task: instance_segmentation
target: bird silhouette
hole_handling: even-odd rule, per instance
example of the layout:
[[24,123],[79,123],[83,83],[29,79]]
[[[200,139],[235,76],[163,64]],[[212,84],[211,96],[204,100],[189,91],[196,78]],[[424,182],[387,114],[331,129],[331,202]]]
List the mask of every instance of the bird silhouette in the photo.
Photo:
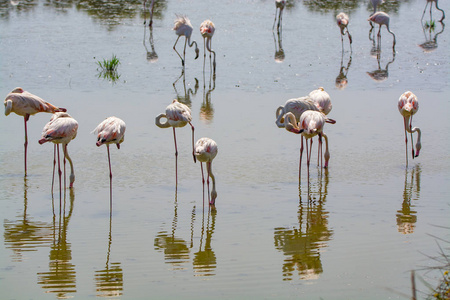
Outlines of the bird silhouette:
[[[421,132],[420,128],[416,127],[412,128],[412,118],[414,114],[418,111],[419,105],[417,97],[412,92],[408,91],[401,95],[398,101],[398,108],[400,113],[404,119],[405,136],[406,152],[406,160],[408,165],[408,145],[407,132],[411,133],[412,154],[412,158],[418,157],[421,149]],[[417,131],[417,142],[414,150],[413,139],[413,133]]]
[[[195,155],[200,162],[202,174],[202,178],[203,188],[205,182],[203,168],[203,162],[207,163],[206,164],[207,170],[207,178],[208,200],[210,205],[214,206],[217,195],[215,184],[215,178],[212,172],[211,168],[213,159],[215,158],[218,152],[218,148],[215,141],[207,137],[203,137],[196,142],[195,147]],[[209,186],[209,177],[211,177],[212,183],[212,188],[210,193]]]
[[[177,15],[177,17],[174,22],[174,26],[173,29],[178,36],[173,48],[180,58],[182,62],[182,65],[184,68],[185,64],[186,45],[190,45],[188,46],[191,47],[195,44],[195,50],[196,54],[195,59],[197,59],[199,55],[199,50],[196,42],[194,41],[190,41],[193,29],[192,25],[189,19],[185,16],[183,16]],[[185,36],[185,43],[183,53],[183,58],[176,49],[176,45],[178,41],[181,36]]]
[[66,109],[57,107],[45,101],[39,97],[26,91],[22,87],[17,87],[9,93],[6,97],[4,101],[5,109],[5,115],[8,116],[12,112],[24,117],[25,136],[24,151],[24,157],[25,177],[27,174],[27,147],[28,143],[27,128],[27,123],[30,116],[40,112],[54,113],[57,112],[66,112]]

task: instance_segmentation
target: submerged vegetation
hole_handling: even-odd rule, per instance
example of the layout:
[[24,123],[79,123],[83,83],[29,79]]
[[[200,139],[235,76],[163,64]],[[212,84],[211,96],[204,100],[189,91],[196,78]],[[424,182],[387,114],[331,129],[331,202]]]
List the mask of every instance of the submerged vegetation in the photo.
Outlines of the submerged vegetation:
[[98,78],[102,77],[103,79],[107,79],[113,82],[117,81],[120,77],[120,76],[117,71],[118,67],[120,63],[120,60],[113,54],[111,59],[103,59],[103,61],[97,61],[97,65],[100,67],[96,69],[99,70]]

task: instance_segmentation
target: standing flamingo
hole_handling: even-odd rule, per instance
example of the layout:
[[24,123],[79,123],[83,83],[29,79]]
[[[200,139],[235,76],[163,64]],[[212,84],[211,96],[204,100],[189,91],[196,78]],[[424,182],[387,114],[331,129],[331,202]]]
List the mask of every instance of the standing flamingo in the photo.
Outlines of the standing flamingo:
[[[286,130],[297,134],[301,134],[302,138],[300,152],[299,175],[299,180],[301,173],[301,165],[303,149],[303,136],[306,140],[307,167],[308,171],[308,181],[309,179],[309,168],[311,155],[312,143],[312,138],[317,135],[319,136],[319,147],[321,147],[322,142],[321,137],[324,136],[326,145],[326,150],[324,155],[325,159],[325,168],[327,168],[330,157],[328,146],[328,139],[327,135],[323,132],[323,128],[325,124],[326,119],[323,113],[317,111],[309,110],[301,115],[298,125],[293,113],[288,112],[285,117],[287,121],[286,126],[285,125]],[[310,148],[308,151],[308,139],[310,139]]]
[[349,19],[348,15],[342,12],[336,16],[336,21],[338,26],[339,26],[341,33],[341,37],[342,51],[343,49],[343,36],[346,34],[348,34],[349,41],[351,50],[352,48],[352,38],[348,30]]
[[[407,91],[401,95],[398,101],[398,108],[400,113],[404,119],[405,136],[406,152],[406,160],[408,165],[408,155],[407,144],[408,146],[407,132],[411,133],[412,153],[412,158],[418,157],[421,149],[421,132],[420,128],[416,127],[412,128],[412,116],[418,111],[419,105],[417,97],[411,92]],[[414,150],[413,139],[412,133],[417,131],[418,136],[416,146],[415,145],[416,150]]]
[[379,26],[379,30],[377,35],[378,39],[378,45],[381,40],[381,36],[380,32],[381,30],[381,26],[384,25],[386,26],[388,32],[392,34],[393,38],[393,49],[395,46],[396,42],[396,38],[394,32],[391,31],[389,27],[390,18],[388,14],[384,12],[376,12],[376,13],[369,17],[368,21],[377,23]]
[[438,0],[426,0],[427,2],[423,12],[421,20],[423,19],[426,9],[429,3],[430,5],[430,18],[431,20],[432,6],[433,1],[435,4],[436,9],[442,12],[442,18],[440,20],[441,23],[445,18],[445,14],[444,10],[438,7]]
[[[181,16],[177,15],[177,17],[175,21],[174,20],[174,25],[173,29],[178,36],[173,48],[180,58],[182,62],[182,65],[184,68],[185,62],[186,45],[190,45],[188,46],[191,47],[195,44],[195,49],[196,55],[195,59],[197,59],[199,55],[199,50],[195,41],[190,42],[191,34],[192,36],[193,27],[189,19],[185,16]],[[181,36],[185,36],[185,42],[183,54],[183,58],[181,56],[176,49],[176,45],[178,41]]]
[[208,50],[210,54],[210,62],[211,60],[211,53],[215,54],[214,55],[213,66],[213,70],[215,74],[216,64],[216,55],[215,51],[212,50],[212,38],[214,34],[215,30],[215,26],[213,22],[209,20],[206,20],[201,23],[200,28],[200,32],[204,40],[204,62],[205,64],[206,54],[206,50]]
[[275,17],[272,30],[275,28],[275,25],[277,17],[277,10],[278,12],[278,16],[277,31],[280,27],[282,18],[282,14],[284,9],[286,5],[286,0],[275,0],[275,4],[276,8]]
[[279,106],[276,111],[276,119],[277,117],[276,123],[279,128],[282,128],[286,126],[285,119],[286,119],[285,115],[289,112],[293,114],[298,121],[301,115],[308,110],[314,110],[318,111],[318,108],[314,102],[309,96],[304,96],[306,97],[295,98],[287,100],[284,106]]
[[[177,168],[177,161],[178,153],[176,140],[175,127],[184,127],[188,122],[192,129],[192,145],[193,151],[192,151],[194,162],[196,162],[196,159],[194,149],[194,127],[191,122],[192,120],[191,111],[189,107],[184,104],[180,103],[177,99],[174,99],[171,104],[167,106],[165,112],[158,115],[155,120],[156,125],[161,128],[173,127],[174,142],[175,146],[176,168]],[[161,123],[160,118],[166,118],[166,122]],[[177,175],[177,170],[176,171],[176,177]]]
[[[78,126],[78,122],[74,119],[68,114],[64,112],[56,112],[52,117],[50,121],[44,126],[41,139],[38,141],[40,145],[47,142],[53,142],[57,148],[58,160],[58,169],[60,189],[60,196],[61,194],[61,174],[59,148],[59,144],[62,144],[63,151],[65,159],[64,158],[64,171],[65,169],[65,160],[66,158],[69,162],[71,168],[70,181],[69,188],[73,188],[73,184],[75,180],[74,170],[72,161],[67,151],[67,147],[68,143],[76,137],[77,133]],[[55,157],[54,159],[54,167],[55,165]],[[64,172],[64,180],[65,178],[65,170]]]
[[[150,7],[149,10],[150,14],[149,27],[152,27],[152,22],[154,9],[154,5],[156,1],[154,0],[148,0],[151,1]],[[144,0],[143,7],[144,5],[144,12],[145,10],[147,0]],[[144,22],[145,25],[146,21],[146,19]]]
[[[108,158],[109,167],[110,175],[109,173],[110,181],[110,195],[112,195],[112,175],[110,157],[109,144],[116,144],[118,150],[120,149],[120,145],[124,140],[124,136],[126,128],[125,122],[119,118],[113,116],[107,118],[98,125],[93,131],[93,133],[97,133],[97,140],[96,144],[98,147],[106,143]],[[112,199],[110,202],[110,209],[112,206]]]
[[[210,205],[215,205],[215,200],[217,196],[215,185],[215,178],[212,172],[211,166],[213,159],[217,156],[218,149],[217,145],[215,141],[207,137],[203,137],[196,142],[195,147],[195,155],[200,162],[202,174],[202,178],[203,188],[205,182],[203,170],[203,162],[205,162],[207,167],[207,180],[208,196],[208,200]],[[209,176],[212,180],[212,187],[211,194],[209,191]]]
[[25,137],[24,150],[24,154],[25,176],[27,175],[27,147],[28,143],[27,130],[27,123],[29,119],[30,115],[33,115],[39,112],[46,112],[51,113],[60,112],[64,112],[67,110],[64,108],[59,108],[45,101],[39,97],[26,91],[22,87],[17,87],[9,93],[4,101],[5,109],[5,114],[6,116],[13,112],[19,115],[24,117]]

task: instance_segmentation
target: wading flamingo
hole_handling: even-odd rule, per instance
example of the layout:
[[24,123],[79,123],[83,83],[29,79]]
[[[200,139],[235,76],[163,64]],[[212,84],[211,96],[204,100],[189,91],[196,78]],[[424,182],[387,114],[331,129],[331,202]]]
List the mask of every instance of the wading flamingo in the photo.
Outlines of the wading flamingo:
[[25,177],[27,174],[27,147],[28,143],[27,130],[27,123],[29,119],[30,115],[33,115],[39,112],[46,112],[50,113],[61,112],[65,112],[66,109],[57,107],[45,101],[39,97],[26,91],[22,87],[17,87],[9,93],[4,101],[5,109],[5,115],[8,116],[12,112],[24,117],[25,136],[24,151],[24,155]]
[[287,100],[284,106],[279,106],[276,111],[276,119],[277,117],[276,123],[279,128],[285,128],[285,115],[289,112],[293,114],[298,121],[303,113],[308,110],[314,110],[318,111],[319,110],[315,103],[309,96],[304,96],[306,97],[295,98]]
[[[109,173],[110,181],[110,195],[112,195],[112,176],[110,156],[109,144],[116,144],[118,150],[120,149],[120,145],[124,140],[124,136],[126,128],[126,125],[124,121],[114,116],[112,116],[107,118],[98,125],[92,132],[97,134],[97,139],[96,146],[106,145],[107,149],[109,167],[110,175]],[[112,207],[112,199],[110,202],[110,207]]]
[[[189,107],[184,104],[180,103],[177,99],[174,99],[171,104],[166,107],[165,113],[160,114],[156,117],[155,122],[156,125],[161,128],[165,128],[172,127],[173,131],[174,138],[176,163],[176,179],[177,177],[177,162],[178,152],[177,148],[175,128],[178,127],[184,127],[188,122],[192,129],[192,147],[193,149],[192,154],[195,163],[196,159],[194,149],[194,127],[191,122],[192,120],[191,111]],[[166,122],[161,123],[161,118],[166,118]]]
[[[321,148],[322,141],[320,137],[325,137],[326,148],[324,156],[325,158],[325,167],[327,169],[330,156],[328,145],[328,139],[327,135],[323,132],[323,128],[325,124],[326,120],[325,115],[317,111],[309,110],[304,112],[301,116],[298,125],[293,113],[288,112],[285,116],[287,121],[285,126],[286,130],[297,134],[301,134],[302,136],[300,152],[299,173],[299,180],[301,175],[301,165],[303,149],[303,136],[306,140],[307,167],[308,173],[308,182],[309,180],[309,169],[311,154],[313,136],[319,135],[319,147]],[[310,149],[308,149],[308,139],[310,139]]]
[[[215,178],[212,172],[211,166],[213,160],[216,156],[218,152],[218,148],[216,142],[208,137],[203,137],[196,142],[195,147],[195,155],[200,162],[202,174],[203,191],[205,182],[203,170],[203,162],[207,163],[206,164],[207,170],[207,180],[208,196],[208,200],[210,205],[215,205],[215,200],[217,196],[215,185]],[[209,176],[212,180],[212,189],[210,194],[209,187]]]
[[280,27],[282,18],[282,14],[284,9],[286,5],[286,0],[275,0],[275,4],[276,8],[275,17],[272,30],[275,28],[275,25],[277,17],[277,13],[278,11],[278,16],[277,31]]
[[[400,113],[404,119],[405,136],[406,152],[406,160],[408,165],[408,145],[407,132],[411,133],[412,154],[412,158],[418,157],[421,149],[421,132],[420,128],[416,127],[412,128],[412,116],[418,111],[419,105],[417,97],[411,92],[407,91],[401,95],[398,101],[398,108]],[[417,142],[414,151],[413,138],[412,132],[417,132]]]
[[212,50],[212,38],[214,34],[215,30],[215,26],[213,22],[209,20],[206,20],[201,23],[200,28],[200,32],[204,40],[204,63],[205,65],[206,54],[206,50],[208,50],[210,54],[210,63],[211,61],[211,53],[215,54],[214,55],[213,64],[213,70],[215,73],[216,65],[216,55],[215,51]]
[[[173,48],[180,58],[182,62],[182,65],[184,68],[185,62],[186,45],[190,45],[188,46],[191,47],[195,44],[195,49],[196,55],[195,59],[197,59],[199,55],[199,50],[195,41],[190,42],[191,37],[193,29],[193,27],[189,19],[185,16],[181,16],[177,15],[177,17],[175,21],[174,20],[174,25],[173,29],[178,36]],[[183,54],[183,58],[181,56],[176,49],[176,45],[178,41],[181,36],[185,36],[185,42]]]
[[[153,13],[154,9],[154,5],[156,1],[154,0],[148,0],[151,1],[149,9],[150,14],[149,27],[153,26],[152,25]],[[144,5],[144,13],[145,11],[147,0],[144,0],[143,7]],[[145,26],[146,21],[145,19],[144,24]]]
[[390,18],[388,14],[384,12],[378,12],[369,17],[368,21],[376,23],[379,25],[379,30],[377,35],[378,39],[378,44],[380,44],[381,38],[381,26],[384,25],[386,26],[388,32],[392,34],[393,38],[393,49],[395,46],[396,42],[396,38],[394,32],[391,31],[389,27]]
[[[61,173],[62,175],[60,164],[59,144],[62,144],[63,151],[65,159],[64,158],[64,171],[65,169],[65,160],[66,158],[69,162],[71,168],[70,181],[69,188],[73,188],[73,184],[75,180],[74,169],[72,161],[67,151],[67,147],[68,143],[76,137],[77,133],[78,126],[78,122],[74,119],[68,114],[64,112],[56,112],[52,117],[50,121],[44,126],[41,139],[38,141],[40,145],[47,142],[53,142],[57,148],[58,162],[58,169],[60,189],[60,197],[61,195]],[[55,166],[55,152],[54,155],[53,171]],[[65,180],[65,170],[64,172],[64,182]],[[53,181],[52,186],[53,188]]]
[[351,51],[352,49],[352,38],[348,30],[349,19],[348,15],[342,12],[336,16],[336,21],[338,26],[339,26],[341,33],[341,37],[342,51],[343,49],[343,36],[347,34],[348,35]]
[[438,0],[426,0],[426,5],[423,12],[421,20],[423,19],[426,9],[429,3],[430,5],[430,21],[432,21],[432,15],[431,17],[432,11],[432,5],[434,1],[436,9],[442,12],[442,18],[440,20],[441,23],[445,18],[445,14],[444,10],[438,7]]

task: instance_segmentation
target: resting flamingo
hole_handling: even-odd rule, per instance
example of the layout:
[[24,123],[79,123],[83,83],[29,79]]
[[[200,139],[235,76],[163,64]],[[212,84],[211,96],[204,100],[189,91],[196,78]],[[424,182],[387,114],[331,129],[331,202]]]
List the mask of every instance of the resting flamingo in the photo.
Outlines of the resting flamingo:
[[342,12],[336,16],[336,21],[338,26],[339,26],[341,32],[341,36],[342,52],[343,50],[343,36],[347,34],[348,35],[351,51],[352,49],[352,38],[348,30],[349,19],[348,15]]
[[284,9],[286,5],[286,0],[275,0],[275,4],[276,8],[275,16],[272,31],[275,27],[275,25],[277,17],[277,11],[278,13],[278,19],[277,28],[278,30],[281,24],[282,16],[282,14]]
[[390,18],[388,14],[384,12],[377,12],[369,17],[368,21],[377,23],[379,26],[379,30],[377,35],[378,39],[378,45],[381,40],[381,26],[384,25],[386,26],[388,32],[392,34],[393,38],[393,49],[395,46],[396,42],[396,38],[394,32],[391,31],[389,27]]
[[[173,127],[174,142],[175,146],[176,168],[177,168],[177,158],[178,154],[175,129],[177,127],[183,127],[187,124],[191,125],[192,133],[192,154],[195,163],[196,159],[194,152],[194,127],[191,122],[192,120],[191,111],[189,107],[184,104],[180,103],[177,99],[174,99],[171,104],[167,106],[165,112],[158,115],[155,120],[156,125],[161,128]],[[161,123],[161,118],[166,118],[166,122]],[[177,170],[176,171],[176,177],[177,175]]]
[[[420,128],[416,127],[412,128],[412,118],[414,114],[418,111],[419,105],[417,97],[412,92],[408,91],[401,95],[398,101],[398,108],[400,113],[404,119],[405,136],[406,152],[406,160],[408,165],[408,145],[407,132],[411,133],[412,154],[412,158],[418,157],[421,149],[421,132]],[[418,137],[417,138],[417,142],[414,150],[413,139],[413,132],[417,132]]]
[[[207,180],[208,196],[208,200],[210,205],[215,205],[215,201],[217,194],[215,184],[215,178],[212,172],[211,168],[213,159],[215,158],[218,152],[218,148],[216,142],[210,138],[204,137],[196,141],[195,148],[195,155],[200,162],[202,174],[202,178],[203,188],[205,182],[203,170],[203,162],[207,163],[206,164],[207,170]],[[212,189],[210,194],[209,187],[209,176],[212,180]]]
[[306,97],[295,98],[287,100],[284,106],[279,106],[276,111],[276,116],[277,120],[275,122],[279,128],[285,127],[285,114],[291,112],[295,117],[298,121],[303,113],[308,110],[313,110],[317,111],[319,110],[315,103],[309,96],[304,96]]
[[212,50],[212,38],[214,34],[215,30],[215,26],[213,22],[209,20],[206,20],[201,23],[200,28],[200,32],[204,40],[204,62],[205,64],[206,54],[206,50],[208,50],[210,54],[210,63],[211,61],[211,53],[215,54],[214,55],[213,64],[213,70],[215,73],[216,65],[216,55],[215,51]]
[[[180,58],[182,62],[182,65],[184,68],[185,62],[186,45],[190,45],[188,46],[191,47],[195,44],[195,50],[196,54],[195,59],[197,59],[199,55],[199,50],[195,41],[190,42],[191,37],[193,29],[193,27],[189,19],[185,16],[181,16],[177,15],[177,17],[174,22],[174,26],[173,29],[178,36],[173,48]],[[176,49],[176,45],[178,41],[181,36],[185,36],[185,43],[184,47],[183,56],[182,58],[181,56]]]
[[[300,118],[298,125],[293,113],[288,112],[285,116],[287,121],[285,127],[287,131],[302,135],[302,138],[300,151],[299,174],[299,180],[301,175],[301,165],[303,149],[303,136],[306,140],[307,167],[308,173],[308,181],[309,179],[309,169],[311,154],[313,136],[319,135],[319,147],[321,147],[322,142],[321,137],[323,136],[325,138],[326,148],[324,156],[325,160],[325,167],[327,169],[330,156],[328,145],[328,139],[327,135],[323,132],[323,128],[325,124],[326,120],[324,114],[318,111],[308,110],[303,113]],[[308,149],[308,139],[310,139],[310,149]]]
[[[64,158],[64,171],[65,169],[65,160],[66,158],[69,162],[71,168],[70,179],[70,183],[69,188],[73,188],[73,184],[75,180],[74,169],[72,161],[68,153],[67,148],[68,143],[76,137],[77,133],[78,126],[78,122],[67,113],[63,112],[56,112],[52,117],[48,123],[44,126],[41,139],[38,141],[40,145],[47,142],[53,142],[57,148],[58,162],[58,169],[60,189],[60,197],[61,195],[61,173],[60,163],[59,144],[62,144],[63,151],[65,159]],[[53,165],[55,168],[55,152],[54,155],[54,161]],[[64,180],[65,178],[65,170],[64,172]],[[53,180],[52,182],[52,188],[53,186]]]
[[440,20],[441,23],[445,18],[445,13],[443,9],[439,8],[438,4],[438,0],[426,0],[427,2],[423,12],[421,20],[423,19],[426,9],[429,3],[430,5],[430,18],[431,20],[432,7],[433,1],[435,4],[436,9],[442,12],[442,18]]
[[[105,144],[107,148],[108,160],[109,165],[110,189],[110,195],[112,195],[112,176],[110,156],[109,144],[116,144],[118,150],[120,149],[120,145],[124,140],[124,136],[126,128],[126,125],[124,121],[114,116],[112,116],[107,118],[98,125],[92,132],[97,134],[97,139],[96,146],[100,147],[101,145]],[[112,199],[110,202],[110,207],[112,207]]]
[[24,151],[24,157],[25,177],[27,174],[27,147],[28,143],[27,130],[27,123],[30,116],[40,112],[54,113],[57,112],[65,112],[67,109],[57,107],[45,101],[39,97],[26,91],[22,87],[17,87],[9,93],[4,101],[5,109],[5,115],[8,116],[12,112],[24,117],[25,136]]

